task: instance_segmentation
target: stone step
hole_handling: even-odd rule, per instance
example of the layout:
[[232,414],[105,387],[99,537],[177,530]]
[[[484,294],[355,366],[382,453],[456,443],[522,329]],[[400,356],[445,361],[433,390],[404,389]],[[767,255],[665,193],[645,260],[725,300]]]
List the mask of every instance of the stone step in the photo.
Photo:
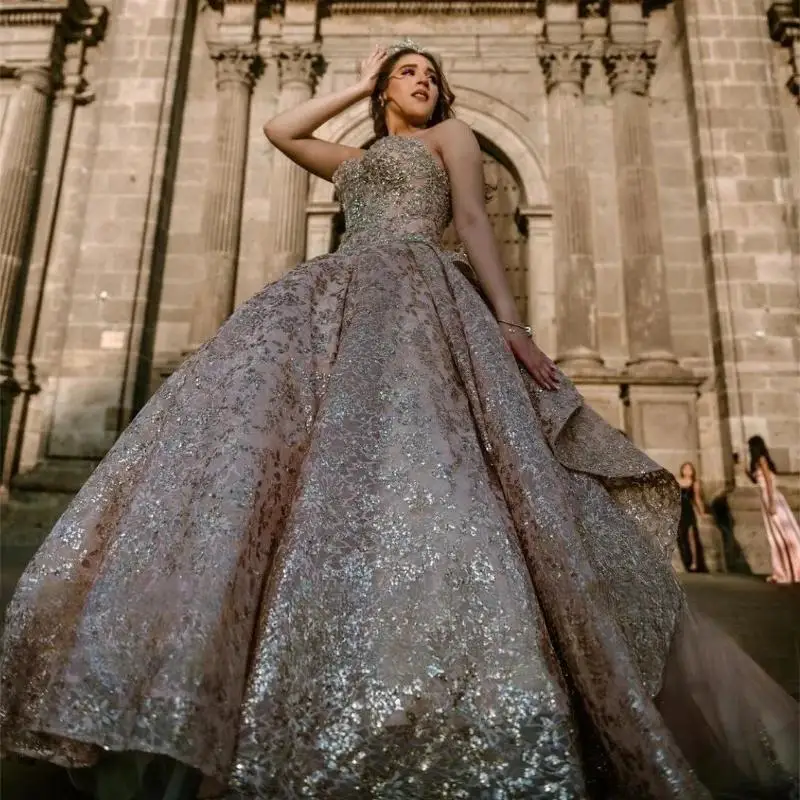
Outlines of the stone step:
[[3,547],[10,546],[31,546],[36,547],[43,541],[74,496],[74,493],[42,492],[26,492],[14,491],[10,498],[5,499],[0,507],[0,541]]

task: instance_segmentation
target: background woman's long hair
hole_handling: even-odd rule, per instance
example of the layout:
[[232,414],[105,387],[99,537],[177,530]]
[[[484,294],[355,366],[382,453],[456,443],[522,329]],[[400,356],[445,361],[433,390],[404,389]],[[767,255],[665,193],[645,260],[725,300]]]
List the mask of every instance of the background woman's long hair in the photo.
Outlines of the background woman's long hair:
[[390,76],[399,59],[408,54],[415,54],[422,55],[430,61],[435,73],[439,95],[431,117],[428,122],[427,127],[431,127],[454,116],[452,109],[455,97],[438,62],[424,53],[420,53],[412,48],[404,48],[391,55],[382,66],[377,78],[370,102],[370,114],[373,121],[375,140],[380,139],[388,135],[388,131],[385,114],[385,109],[381,102],[381,98],[388,84]]
[[777,475],[777,471],[766,444],[764,440],[761,436],[756,435],[748,439],[749,461],[747,473],[751,480],[756,483],[755,471],[761,457],[765,458],[770,470]]
[[693,462],[688,461],[683,463],[680,467],[679,474],[680,478],[683,478],[684,468],[688,466],[691,470],[691,478],[693,485],[697,480],[697,471]]

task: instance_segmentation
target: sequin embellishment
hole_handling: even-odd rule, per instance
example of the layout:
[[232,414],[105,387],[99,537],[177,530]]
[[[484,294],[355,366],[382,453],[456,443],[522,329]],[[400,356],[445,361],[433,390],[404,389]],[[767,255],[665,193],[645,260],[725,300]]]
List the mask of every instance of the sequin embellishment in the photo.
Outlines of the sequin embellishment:
[[537,392],[506,351],[490,311],[438,243],[451,215],[447,173],[419,140],[388,137],[335,175],[349,227],[340,251],[301,265],[242,305],[213,339],[185,362],[148,403],[83,488],[30,564],[9,607],[2,654],[2,741],[4,749],[73,764],[91,764],[103,749],[163,752],[229,784],[244,797],[399,800],[461,798],[566,800],[585,797],[589,768],[578,745],[578,706],[591,740],[601,743],[630,797],[705,798],[653,706],[683,597],[667,562],[677,506],[674,480],[588,409],[566,378],[557,393]]

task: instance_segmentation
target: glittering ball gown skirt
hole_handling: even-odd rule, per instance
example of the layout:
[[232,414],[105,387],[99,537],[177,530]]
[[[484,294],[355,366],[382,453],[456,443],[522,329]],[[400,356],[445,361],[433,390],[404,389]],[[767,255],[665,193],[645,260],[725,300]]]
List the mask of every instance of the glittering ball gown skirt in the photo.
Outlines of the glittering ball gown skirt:
[[675,481],[590,410],[566,378],[557,392],[539,391],[505,348],[494,319],[453,255],[438,247],[451,213],[447,173],[418,139],[386,137],[358,161],[345,162],[334,177],[346,212],[347,234],[338,252],[307,262],[242,305],[216,335],[182,365],[135,418],[68,509],[27,568],[7,613],[2,652],[2,741],[4,750],[74,766],[94,763],[105,750],[162,753],[214,776],[238,798],[585,798],[605,773],[622,798],[709,798],[708,781],[722,771],[773,791],[791,775],[797,706],[727,639],[690,614],[669,564],[679,506]]

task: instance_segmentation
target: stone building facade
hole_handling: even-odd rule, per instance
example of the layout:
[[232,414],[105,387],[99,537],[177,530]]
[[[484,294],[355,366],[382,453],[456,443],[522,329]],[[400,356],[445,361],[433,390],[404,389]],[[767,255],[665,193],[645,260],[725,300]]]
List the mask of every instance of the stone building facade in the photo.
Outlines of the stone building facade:
[[[215,330],[236,305],[299,262],[334,247],[342,225],[334,188],[294,167],[265,140],[260,126],[277,111],[354,80],[357,62],[373,44],[410,36],[439,53],[457,96],[457,113],[479,136],[492,189],[488,204],[516,296],[539,339],[603,416],[670,468],[692,459],[712,488],[733,484],[732,456],[753,433],[764,434],[788,486],[800,475],[800,282],[798,225],[800,205],[800,2],[794,0],[303,0],[0,0],[0,228],[4,487],[74,491],[174,365]],[[366,107],[360,104],[325,126],[320,135],[360,147],[372,138]]]

